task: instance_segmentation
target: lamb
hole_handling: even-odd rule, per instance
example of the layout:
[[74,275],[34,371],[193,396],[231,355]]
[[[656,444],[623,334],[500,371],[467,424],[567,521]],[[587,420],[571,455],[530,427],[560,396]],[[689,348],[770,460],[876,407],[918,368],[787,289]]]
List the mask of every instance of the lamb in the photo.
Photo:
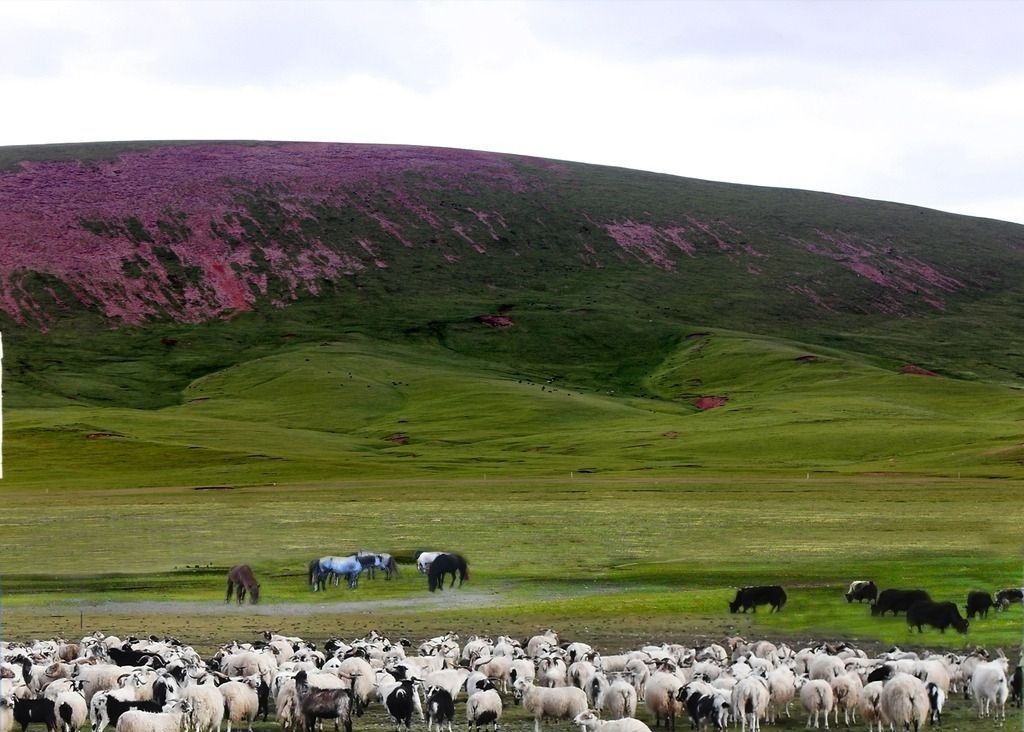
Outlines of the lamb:
[[651,732],[650,728],[643,722],[634,718],[625,718],[606,721],[602,721],[594,710],[587,710],[573,717],[573,723],[579,726],[582,732]]
[[436,686],[426,688],[426,700],[428,724],[428,732],[436,725],[439,732],[443,724],[447,724],[448,732],[452,732],[452,722],[454,718],[455,710],[453,697],[446,689]]
[[748,676],[739,680],[733,688],[731,698],[731,707],[741,718],[743,731],[747,730],[748,722],[752,732],[758,732],[761,719],[767,716],[770,694],[767,681],[759,676]]
[[[1008,667],[1008,662],[1005,657],[990,661],[978,663],[975,667],[971,678],[970,687],[978,705],[979,717],[986,717],[993,715],[995,719],[1005,719],[1005,707],[1009,694],[1009,685],[1007,677]],[[994,716],[991,709],[993,702],[996,706]]]
[[252,724],[259,710],[259,699],[257,691],[260,684],[260,679],[258,675],[248,676],[244,681],[233,680],[221,684],[218,688],[224,699],[224,715],[227,720],[227,732],[231,732],[233,723],[238,724],[246,722],[248,732],[252,732]]
[[935,682],[927,682],[925,686],[929,701],[929,723],[933,725],[941,725],[942,712],[946,698],[946,693]]
[[498,721],[501,717],[503,709],[501,698],[494,686],[487,680],[476,686],[478,690],[469,695],[466,704],[466,712],[467,724],[472,727],[475,732],[479,731],[479,726],[491,723],[493,727],[493,732],[497,732],[498,726]]
[[811,727],[812,717],[815,729],[819,727],[819,714],[824,713],[824,728],[829,730],[828,717],[834,706],[834,696],[831,686],[827,681],[820,679],[811,679],[802,684],[799,693],[801,703],[808,714],[807,728]]
[[662,671],[657,671],[650,676],[645,687],[644,696],[646,705],[655,717],[656,726],[660,726],[661,720],[665,719],[669,729],[675,731],[675,718],[682,710],[681,701],[677,697],[678,692],[683,686],[683,682],[673,674]]
[[868,724],[868,732],[873,732],[874,721],[878,723],[878,732],[882,732],[883,718],[881,706],[881,696],[884,684],[882,681],[874,681],[865,685],[861,691],[859,702],[858,706],[862,717]]
[[117,723],[117,732],[183,732],[187,729],[188,719],[191,712],[191,704],[186,700],[180,700],[169,705],[168,711],[160,712],[148,712],[137,710],[129,710],[122,714]]
[[540,723],[543,716],[558,719],[571,719],[587,709],[587,698],[584,691],[575,687],[548,688],[535,686],[524,679],[518,679],[513,686],[515,695],[521,699],[523,707],[534,720],[534,732],[540,732]]
[[893,727],[908,730],[913,726],[914,732],[918,732],[919,728],[924,725],[928,717],[930,704],[924,682],[913,676],[902,672],[896,674],[884,684],[880,698],[882,717]]

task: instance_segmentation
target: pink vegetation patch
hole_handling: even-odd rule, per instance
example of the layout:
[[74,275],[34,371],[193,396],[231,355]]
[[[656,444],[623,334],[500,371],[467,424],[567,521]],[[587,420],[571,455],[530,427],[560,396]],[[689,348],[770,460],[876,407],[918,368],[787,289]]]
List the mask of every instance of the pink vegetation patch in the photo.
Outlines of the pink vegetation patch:
[[478,321],[493,328],[504,329],[510,328],[515,325],[514,321],[509,317],[505,315],[500,315],[487,314],[476,317]]
[[700,410],[705,411],[717,408],[725,405],[728,401],[727,397],[721,396],[703,396],[691,400],[691,403]]
[[941,375],[913,364],[905,364],[898,369],[901,374],[906,374],[933,377],[938,377]]
[[[515,157],[481,152],[413,147],[292,143],[249,145],[197,144],[125,152],[111,161],[24,162],[15,170],[0,173],[0,309],[18,321],[45,327],[53,308],[91,308],[116,321],[132,324],[165,317],[188,323],[229,316],[273,295],[278,305],[322,290],[324,284],[371,268],[384,269],[395,246],[434,248],[450,262],[460,257],[448,241],[428,243],[436,232],[456,232],[467,249],[484,250],[479,241],[493,240],[506,221],[499,211],[435,210],[436,191],[458,191],[477,196],[484,189],[524,194],[539,185],[525,179]],[[344,238],[333,225],[332,241],[322,240],[317,232],[325,214],[368,236]],[[64,289],[56,290],[34,273],[60,282]],[[262,219],[256,212],[269,208],[276,215]]]

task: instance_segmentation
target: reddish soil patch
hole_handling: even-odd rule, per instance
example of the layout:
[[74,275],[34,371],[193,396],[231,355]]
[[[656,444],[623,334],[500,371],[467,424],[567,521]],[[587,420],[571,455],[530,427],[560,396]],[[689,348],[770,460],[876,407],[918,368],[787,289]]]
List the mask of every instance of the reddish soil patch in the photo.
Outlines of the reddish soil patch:
[[674,431],[670,431],[663,433],[663,436],[670,439],[676,439],[678,436],[678,432]]
[[703,411],[717,408],[726,404],[728,400],[727,397],[719,396],[701,396],[690,401],[694,406]]
[[119,433],[105,432],[92,432],[87,434],[86,433],[86,438],[92,440],[110,438],[117,438],[125,436]]
[[477,317],[476,320],[479,322],[494,328],[505,329],[513,327],[515,323],[510,317],[503,315],[484,314]]
[[397,445],[405,445],[409,443],[409,437],[407,433],[402,432],[398,432],[385,437],[384,439]]
[[901,374],[906,374],[926,376],[935,377],[939,377],[940,375],[936,373],[913,364],[905,364],[898,369]]
[[187,404],[194,404],[203,402],[207,401],[210,397],[199,397],[188,400]]

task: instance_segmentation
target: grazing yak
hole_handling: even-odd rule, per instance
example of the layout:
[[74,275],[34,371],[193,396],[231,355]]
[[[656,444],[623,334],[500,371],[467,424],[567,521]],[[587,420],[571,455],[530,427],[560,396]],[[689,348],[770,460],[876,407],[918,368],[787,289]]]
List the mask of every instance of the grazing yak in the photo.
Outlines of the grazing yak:
[[897,589],[888,589],[881,592],[876,600],[871,606],[871,616],[884,616],[886,612],[892,611],[894,616],[901,612],[905,612],[916,603],[931,600],[930,595],[924,590],[915,589],[911,590]]
[[772,586],[749,586],[738,589],[734,600],[729,603],[730,612],[735,613],[742,608],[742,612],[746,613],[751,607],[755,613],[758,605],[770,605],[773,611],[777,612],[785,605],[787,598],[785,590],[781,586],[776,585]]
[[923,631],[921,626],[926,624],[939,629],[943,634],[947,627],[952,626],[958,633],[966,633],[969,624],[960,614],[955,602],[941,602],[923,601],[914,604],[907,611],[906,619],[909,627],[917,627],[919,633]]
[[877,585],[872,580],[859,580],[851,582],[847,592],[844,595],[848,603],[852,603],[855,600],[859,602],[866,600],[873,602],[877,599],[878,593]]

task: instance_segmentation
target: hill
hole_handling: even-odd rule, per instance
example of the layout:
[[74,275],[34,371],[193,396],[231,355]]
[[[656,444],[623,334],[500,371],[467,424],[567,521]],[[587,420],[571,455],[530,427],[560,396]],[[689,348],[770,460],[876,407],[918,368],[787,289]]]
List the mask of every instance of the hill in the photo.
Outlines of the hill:
[[[1015,313],[1024,288],[1024,227],[899,205],[810,192],[738,186],[604,167],[462,150],[360,145],[175,142],[0,148],[0,319],[6,332],[9,477],[30,484],[52,480],[48,454],[77,455],[66,481],[86,484],[143,454],[149,473],[115,470],[116,482],[195,481],[326,478],[343,469],[369,473],[453,469],[573,470],[709,466],[721,469],[882,469],[896,455],[907,470],[1015,469],[1024,333]],[[473,446],[463,457],[448,458],[452,445]],[[171,462],[181,470],[151,470]]]

